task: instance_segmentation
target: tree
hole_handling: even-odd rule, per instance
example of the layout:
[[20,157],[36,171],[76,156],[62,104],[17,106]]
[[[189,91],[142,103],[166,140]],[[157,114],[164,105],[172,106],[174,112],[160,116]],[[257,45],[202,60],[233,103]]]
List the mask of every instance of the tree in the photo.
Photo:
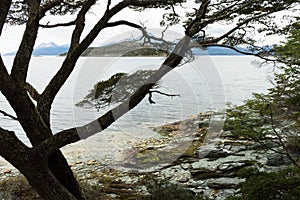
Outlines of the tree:
[[[162,38],[155,38],[147,33],[146,29],[140,25],[127,21],[111,21],[113,17],[126,8],[142,12],[146,9],[159,8],[166,10],[162,25],[170,26],[180,22],[181,17],[176,11],[176,7],[187,2],[183,0],[124,0],[114,3],[110,0],[98,2],[106,8],[106,10],[85,37],[82,33],[85,28],[85,18],[91,8],[96,4],[96,0],[23,0],[19,1],[9,0],[1,0],[0,25],[0,34],[5,23],[18,25],[22,23],[26,26],[20,46],[14,59],[11,73],[9,73],[0,56],[0,90],[15,112],[16,117],[2,111],[3,114],[16,120],[20,123],[33,147],[27,147],[16,137],[14,132],[0,128],[0,154],[24,175],[42,198],[54,200],[59,199],[84,199],[79,187],[64,157],[59,149],[68,144],[84,139],[105,129],[127,112],[133,108],[148,94],[151,89],[162,77],[181,63],[187,51],[196,44],[205,48],[209,46],[220,45],[238,50],[235,46],[243,44],[251,45],[258,53],[252,54],[261,57],[262,49],[257,47],[254,39],[247,33],[260,31],[269,32],[278,27],[272,19],[272,14],[284,10],[288,10],[299,4],[299,0],[217,0],[213,1],[207,0],[197,0],[193,2],[194,8],[185,14],[187,18],[183,23],[185,30],[185,36],[178,42],[162,64],[161,68],[151,75],[148,80],[127,98],[124,102],[88,124],[59,132],[54,135],[50,123],[50,113],[52,104],[57,94],[72,72],[79,57],[89,46],[103,29],[116,26],[123,25],[139,29],[147,40],[156,39],[162,41]],[[40,28],[66,27],[67,25],[73,28],[69,50],[61,67],[43,91],[39,94],[30,83],[26,82],[32,52]],[[46,14],[61,16],[67,14],[72,14],[76,16],[74,21],[63,23],[54,24],[50,22],[42,25],[42,20]],[[220,35],[209,35],[209,27],[218,23],[233,24]]]
[[285,64],[285,65],[279,67],[280,71],[281,72],[275,73],[274,82],[274,87],[270,88],[268,94],[254,94],[254,98],[247,100],[244,105],[235,107],[229,110],[226,124],[226,128],[238,136],[245,136],[252,139],[273,152],[285,155],[294,165],[299,166],[300,164],[300,139],[299,135],[300,127],[300,94],[299,90],[300,86],[300,74],[299,61],[300,57],[299,50],[299,18],[296,18],[296,22],[287,26],[288,34],[286,43],[279,46],[275,47],[273,51],[275,56]]

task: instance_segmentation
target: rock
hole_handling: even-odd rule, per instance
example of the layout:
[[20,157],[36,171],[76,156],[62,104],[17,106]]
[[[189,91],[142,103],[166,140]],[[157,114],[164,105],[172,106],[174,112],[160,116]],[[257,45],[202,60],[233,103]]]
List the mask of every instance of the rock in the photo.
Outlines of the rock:
[[215,160],[221,158],[226,157],[230,155],[232,155],[232,153],[226,150],[222,149],[213,149],[215,150],[210,150],[212,151],[208,152],[206,156],[203,157],[206,158],[210,158],[210,160]]
[[114,194],[107,194],[107,197],[109,197],[114,199],[118,197],[118,195]]
[[213,170],[208,169],[206,168],[199,168],[195,169],[196,168],[190,170],[190,171],[193,176],[196,174],[210,173],[215,171]]
[[217,168],[217,170],[223,172],[221,173],[226,173],[235,172],[239,170],[244,167],[251,165],[252,165],[250,161],[244,160],[246,161],[233,162],[229,162],[220,164]]
[[181,164],[182,169],[187,170],[191,168],[191,165],[187,163],[182,163],[184,164]]
[[215,171],[208,169],[204,168],[201,168],[197,169],[193,169],[190,171],[191,173],[192,178],[195,180],[201,180],[211,178],[215,178],[220,177],[220,174]]
[[191,176],[190,172],[189,171],[185,171],[181,173],[177,176],[175,180],[181,183],[183,183],[188,182]]
[[224,140],[221,142],[225,145],[238,146],[245,146],[249,145],[249,141],[247,140]]
[[4,172],[5,174],[9,174],[13,171],[10,169],[5,169]]
[[89,165],[93,165],[97,164],[96,160],[89,160],[89,162],[88,160],[86,164]]
[[244,179],[234,178],[218,178],[214,179],[209,179],[207,182],[208,187],[215,189],[234,189],[240,182],[244,181]]
[[203,121],[199,121],[197,122],[198,124],[198,128],[197,126],[198,129],[205,128],[209,127],[210,123],[210,120],[205,120]]

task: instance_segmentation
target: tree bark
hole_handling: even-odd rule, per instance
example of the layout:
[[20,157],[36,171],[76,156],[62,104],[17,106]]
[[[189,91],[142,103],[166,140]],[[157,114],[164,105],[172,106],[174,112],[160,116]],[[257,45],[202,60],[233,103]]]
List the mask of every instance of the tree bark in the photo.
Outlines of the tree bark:
[[37,191],[41,198],[45,200],[76,200],[77,198],[69,192],[53,174],[48,168],[47,163],[39,163],[39,159],[30,159],[27,163],[27,165],[23,165],[21,170],[20,171],[26,178],[29,182],[30,185]]
[[[27,93],[26,89],[22,88],[22,85],[17,83],[10,77],[8,73],[5,69],[2,60],[0,60],[0,72],[2,76],[0,80],[0,89],[2,93],[7,99],[17,115],[18,120],[22,126],[31,143],[33,147],[38,146],[40,143],[53,135],[49,127],[46,126],[44,122]],[[49,168],[57,179],[77,200],[82,200],[84,199],[82,194],[78,183],[74,176],[72,171],[68,165],[67,161],[59,150],[56,150],[49,158],[49,163],[48,161]],[[9,161],[14,165],[14,160]],[[27,166],[27,161],[22,164]],[[19,168],[20,172],[22,169],[22,165]]]
[[84,200],[84,198],[82,192],[78,183],[74,176],[74,175],[65,158],[61,152],[60,150],[56,150],[49,158],[48,166],[51,171],[55,176],[60,183],[78,200]]
[[11,0],[3,0],[2,2],[1,0],[0,13],[0,35],[1,37],[2,30],[5,23],[6,17],[8,13],[11,3]]
[[70,200],[74,200],[76,199],[57,179],[49,169],[47,163],[48,159],[44,155],[43,151],[34,151],[34,148],[30,148],[23,144],[16,136],[14,132],[6,130],[0,127],[0,151],[2,156],[9,162],[14,166],[26,177],[29,182],[35,189],[42,198],[48,200],[63,200],[65,199]]

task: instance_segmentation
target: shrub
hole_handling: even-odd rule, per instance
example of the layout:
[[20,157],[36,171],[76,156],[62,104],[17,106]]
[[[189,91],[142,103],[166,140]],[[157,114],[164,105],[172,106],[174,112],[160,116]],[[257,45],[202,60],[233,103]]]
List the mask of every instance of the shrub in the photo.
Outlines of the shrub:
[[204,197],[197,195],[193,192],[187,188],[181,185],[174,184],[165,179],[164,180],[160,180],[147,176],[144,181],[146,185],[147,189],[150,194],[150,195],[143,198],[143,200],[204,200]]
[[264,172],[250,172],[251,176],[248,176],[245,182],[241,184],[240,190],[238,195],[233,197],[229,197],[228,200],[239,200],[237,199],[247,200],[296,200],[300,199],[300,167],[290,167],[276,172],[272,172],[268,173]]

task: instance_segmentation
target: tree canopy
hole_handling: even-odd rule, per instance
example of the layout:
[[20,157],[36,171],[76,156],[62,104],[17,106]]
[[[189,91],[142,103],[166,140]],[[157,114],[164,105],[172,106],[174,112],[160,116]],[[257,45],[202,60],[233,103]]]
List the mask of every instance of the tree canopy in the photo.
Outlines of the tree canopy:
[[[10,71],[9,72],[0,55],[0,90],[14,111],[16,116],[3,112],[7,116],[19,122],[31,143],[32,147],[28,147],[19,140],[13,131],[0,128],[0,155],[15,166],[28,180],[31,185],[35,188],[42,198],[51,200],[60,199],[84,199],[73,175],[64,157],[59,149],[68,144],[84,139],[102,131],[140,103],[145,96],[151,93],[151,90],[163,76],[181,64],[188,51],[195,46],[205,48],[209,46],[221,46],[237,50],[236,45],[246,45],[255,50],[251,55],[261,57],[267,53],[263,48],[257,45],[255,34],[271,34],[281,29],[281,24],[274,20],[274,14],[281,11],[290,11],[299,5],[299,0],[199,0],[192,1],[178,0],[124,0],[120,1],[72,0],[2,0],[0,10],[0,33],[2,33],[4,24],[21,25],[25,26],[21,42]],[[114,17],[127,7],[143,15],[144,9],[161,9],[165,14],[160,24],[168,27],[176,24],[184,26],[184,37],[173,44],[172,52],[167,56],[159,69],[155,72],[134,92],[120,104],[95,120],[85,125],[64,130],[57,133],[53,133],[50,122],[52,105],[58,93],[72,73],[81,54],[88,48],[104,29],[121,25],[140,30],[148,43],[154,40],[165,42],[164,38],[157,38],[148,33],[146,28],[139,24],[124,20],[113,21]],[[36,91],[33,85],[27,82],[27,78],[32,54],[40,28],[55,28],[57,27],[67,27],[73,30],[70,40],[70,48],[58,71],[52,78],[48,85],[40,92]],[[87,30],[87,34],[82,34],[86,28],[86,16],[90,14],[91,9],[99,5],[104,11],[98,16],[91,29]],[[48,14],[63,18],[64,15],[74,15],[73,20],[59,23],[51,22],[44,24],[43,20]],[[216,34],[210,32],[210,28],[222,23],[226,26]],[[177,12],[177,8],[187,8],[186,12],[182,14]],[[273,60],[269,58],[265,60]]]

